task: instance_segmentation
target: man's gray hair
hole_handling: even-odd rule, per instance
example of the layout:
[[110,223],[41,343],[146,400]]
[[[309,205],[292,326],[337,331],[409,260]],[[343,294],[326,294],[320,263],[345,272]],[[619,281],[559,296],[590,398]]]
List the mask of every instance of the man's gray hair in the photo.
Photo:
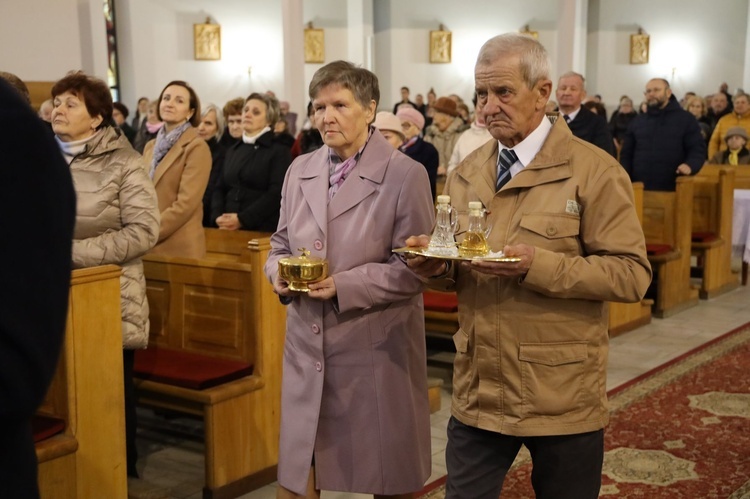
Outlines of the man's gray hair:
[[542,44],[530,36],[516,33],[507,33],[490,38],[482,47],[477,58],[476,67],[489,65],[501,56],[514,55],[520,55],[520,68],[522,77],[528,88],[533,88],[539,80],[549,79],[550,69],[550,61],[546,50]]
[[564,78],[575,77],[579,78],[581,80],[582,86],[582,90],[585,90],[585,77],[581,74],[574,71],[569,71],[560,76],[560,77],[558,81]]

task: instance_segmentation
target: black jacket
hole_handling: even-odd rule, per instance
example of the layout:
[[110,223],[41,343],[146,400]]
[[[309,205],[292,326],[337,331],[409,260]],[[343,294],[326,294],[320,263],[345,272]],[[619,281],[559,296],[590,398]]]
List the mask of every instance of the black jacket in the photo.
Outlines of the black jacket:
[[424,141],[421,137],[412,145],[406,149],[402,149],[402,152],[414,160],[420,163],[426,168],[430,182],[433,199],[436,199],[436,192],[437,172],[439,164],[439,155],[437,149],[431,144]]
[[212,157],[212,166],[207,186],[203,198],[203,227],[217,227],[215,220],[211,218],[212,212],[212,206],[213,194],[220,179],[226,149],[219,140],[218,141],[215,137],[207,141]]
[[690,166],[693,176],[700,170],[706,158],[707,149],[697,121],[693,115],[681,108],[675,97],[672,96],[664,109],[648,109],[647,113],[640,114],[631,122],[626,134],[620,157],[621,164],[629,174],[633,182],[643,181],[645,190],[674,191],[676,186],[676,168],[684,162]]
[[65,327],[70,279],[72,238],[76,212],[76,202],[70,171],[46,125],[12,87],[0,79],[0,203],[0,230],[6,241],[0,245],[0,327],[0,498],[37,498],[37,464],[30,424],[31,418],[44,396],[57,365]]
[[581,107],[575,118],[568,123],[568,127],[575,136],[597,146],[607,152],[614,157],[616,156],[613,139],[608,127],[605,119],[599,115],[595,114],[585,107]]
[[273,131],[268,131],[256,140],[255,144],[247,144],[241,141],[227,150],[219,180],[213,194],[211,216],[214,221],[224,213],[237,213],[243,230],[271,232],[276,230],[279,218],[281,192],[286,171],[291,163],[291,153],[289,148],[276,142]]

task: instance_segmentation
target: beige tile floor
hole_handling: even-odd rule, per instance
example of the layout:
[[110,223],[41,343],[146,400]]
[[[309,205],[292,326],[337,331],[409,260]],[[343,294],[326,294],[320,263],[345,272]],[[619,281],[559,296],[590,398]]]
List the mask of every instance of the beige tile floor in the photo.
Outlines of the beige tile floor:
[[[608,375],[608,389],[612,389],[665,362],[750,321],[750,288],[741,287],[722,296],[706,301],[701,301],[699,305],[667,319],[654,319],[651,324],[611,339]],[[173,498],[200,499],[203,481],[202,430],[199,422],[181,418],[167,420],[148,411],[142,411],[138,442],[141,458],[139,463],[144,481],[165,488]],[[431,362],[429,375],[445,379],[441,410],[431,416],[432,442],[432,475],[428,483],[446,474],[444,452],[447,441],[446,432],[450,403],[450,369]],[[270,499],[275,497],[275,483],[242,496],[242,499]],[[323,499],[358,499],[372,496],[323,491]],[[435,359],[445,358],[444,353]]]

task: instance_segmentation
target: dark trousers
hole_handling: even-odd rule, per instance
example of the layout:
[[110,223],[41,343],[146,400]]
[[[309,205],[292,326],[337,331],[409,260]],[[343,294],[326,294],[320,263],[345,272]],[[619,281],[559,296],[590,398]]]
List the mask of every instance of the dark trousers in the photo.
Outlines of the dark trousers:
[[530,451],[533,466],[531,480],[537,499],[596,499],[599,494],[604,451],[603,430],[573,435],[534,437],[515,437],[467,426],[451,416],[448,426],[448,443],[446,451],[446,462],[448,475],[446,487],[446,499],[496,499],[501,496],[502,483],[522,444]]
[[137,421],[135,387],[133,379],[134,358],[135,350],[123,350],[123,368],[124,390],[125,423],[126,431],[126,449],[127,471],[128,476],[134,477],[138,477],[138,473],[136,467],[138,457],[137,452],[136,441]]

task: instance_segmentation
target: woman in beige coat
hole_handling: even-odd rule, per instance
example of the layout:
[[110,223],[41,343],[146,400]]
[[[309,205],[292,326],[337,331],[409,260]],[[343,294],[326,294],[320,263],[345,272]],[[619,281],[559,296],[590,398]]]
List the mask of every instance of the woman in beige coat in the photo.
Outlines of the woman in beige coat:
[[161,219],[158,243],[152,252],[167,255],[194,258],[202,258],[205,254],[205,239],[202,221],[203,215],[203,195],[207,186],[212,164],[211,152],[208,146],[195,129],[200,123],[200,105],[197,93],[184,81],[172,81],[163,89],[159,98],[158,117],[166,124],[159,131],[156,138],[146,145],[143,158],[156,190]]
[[110,264],[122,265],[121,288],[121,306],[124,355],[125,408],[128,475],[137,476],[135,465],[137,458],[135,444],[135,402],[132,375],[134,349],[145,348],[148,342],[149,314],[141,256],[155,245],[159,229],[159,216],[154,188],[146,174],[140,156],[134,151],[121,131],[111,125],[113,104],[108,86],[102,81],[88,76],[81,72],[69,73],[52,87],[53,102],[52,127],[64,157],[69,164],[77,195],[77,213],[72,252],[73,268],[79,268]]

